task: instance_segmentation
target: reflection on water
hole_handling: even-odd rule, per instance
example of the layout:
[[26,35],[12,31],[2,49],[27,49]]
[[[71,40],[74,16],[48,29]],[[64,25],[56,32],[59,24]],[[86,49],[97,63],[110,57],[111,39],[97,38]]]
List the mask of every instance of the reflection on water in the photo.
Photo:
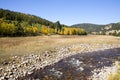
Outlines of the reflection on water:
[[63,59],[57,63],[54,64],[49,66],[46,66],[44,69],[38,70],[32,74],[24,77],[20,79],[32,79],[49,80],[87,80],[88,77],[92,75],[92,71],[95,69],[101,68],[105,66],[111,66],[114,62],[116,59],[117,61],[119,56],[120,58],[120,48],[115,48],[117,49],[110,49],[102,51],[97,51],[89,53],[83,53],[71,56],[64,59]]

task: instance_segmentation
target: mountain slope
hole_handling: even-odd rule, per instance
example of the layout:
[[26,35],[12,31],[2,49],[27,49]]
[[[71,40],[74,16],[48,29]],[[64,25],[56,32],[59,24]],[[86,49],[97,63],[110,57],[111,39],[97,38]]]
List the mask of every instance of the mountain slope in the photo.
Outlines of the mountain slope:
[[118,35],[116,36],[120,35],[120,22],[116,23],[114,23],[103,25],[92,24],[88,23],[79,24],[71,25],[73,26],[85,29],[88,33],[98,34],[102,34],[106,35],[104,34],[109,35]]
[[98,32],[100,33],[108,35],[111,35],[120,36],[120,23],[112,23],[107,25],[104,27],[100,29],[102,30]]
[[0,9],[0,18],[5,19],[3,20],[8,20],[21,22],[22,21],[27,22],[31,25],[37,23],[48,26],[51,25],[53,25],[53,22],[47,20],[34,15],[27,14],[13,11],[2,9]]
[[69,28],[69,27],[65,25],[61,25],[59,21],[58,21],[55,23],[52,22],[42,18],[38,17],[37,16],[23,13],[11,11],[9,10],[0,9],[0,36],[28,36],[43,35],[59,34],[62,35],[86,35],[86,31],[80,28]]
[[71,26],[82,28],[84,29],[89,33],[97,31],[100,31],[102,27],[106,26],[104,25],[100,25],[88,23],[84,23],[80,24],[76,24]]

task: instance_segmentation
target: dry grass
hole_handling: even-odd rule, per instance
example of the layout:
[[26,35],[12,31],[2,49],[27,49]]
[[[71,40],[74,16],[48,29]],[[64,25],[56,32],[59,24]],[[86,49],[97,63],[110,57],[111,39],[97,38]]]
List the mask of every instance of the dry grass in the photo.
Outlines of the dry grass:
[[109,75],[108,80],[120,80],[120,60],[117,65],[118,67],[117,73],[112,74],[114,73],[112,73]]
[[120,80],[120,73],[115,73],[117,74],[111,74],[108,79],[109,80]]
[[0,38],[0,62],[1,62],[8,59],[9,61],[10,56],[16,56],[14,55],[20,56],[27,55],[32,53],[41,54],[43,51],[52,49],[57,48],[64,46],[69,46],[69,45],[81,43],[90,44],[94,46],[97,44],[120,44],[120,37],[106,36],[91,35],[85,36],[66,36],[55,35],[51,36],[44,36],[28,37],[6,37]]

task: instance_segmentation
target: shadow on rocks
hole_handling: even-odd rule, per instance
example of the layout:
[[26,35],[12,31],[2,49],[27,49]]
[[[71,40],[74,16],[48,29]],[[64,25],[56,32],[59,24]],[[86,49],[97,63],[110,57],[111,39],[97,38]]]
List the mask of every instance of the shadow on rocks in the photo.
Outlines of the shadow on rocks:
[[100,69],[106,66],[112,66],[113,64],[116,60],[120,60],[120,48],[115,48],[113,49],[106,49],[106,50],[90,52],[77,54],[63,59],[56,63],[52,65],[47,66],[43,69],[38,70],[33,73],[33,74],[25,76],[21,78],[17,78],[20,80],[29,79],[46,80],[88,80],[88,77],[92,75],[92,71],[95,69]]

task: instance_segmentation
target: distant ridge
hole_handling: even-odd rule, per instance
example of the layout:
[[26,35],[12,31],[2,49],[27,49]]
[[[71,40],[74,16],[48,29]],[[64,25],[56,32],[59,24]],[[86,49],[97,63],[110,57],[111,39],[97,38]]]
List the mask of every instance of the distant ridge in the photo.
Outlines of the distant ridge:
[[118,23],[112,23],[104,25],[93,24],[91,23],[87,23],[75,24],[71,26],[82,28],[86,30],[87,32],[91,34],[91,33],[96,34],[102,34],[106,35],[104,34],[109,35],[120,35],[120,22],[116,22]]
[[96,31],[100,31],[102,27],[107,26],[105,25],[101,25],[89,23],[80,23],[82,24],[77,24],[71,25],[75,27],[79,27],[84,29],[89,33]]

